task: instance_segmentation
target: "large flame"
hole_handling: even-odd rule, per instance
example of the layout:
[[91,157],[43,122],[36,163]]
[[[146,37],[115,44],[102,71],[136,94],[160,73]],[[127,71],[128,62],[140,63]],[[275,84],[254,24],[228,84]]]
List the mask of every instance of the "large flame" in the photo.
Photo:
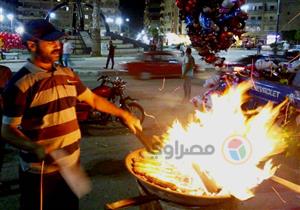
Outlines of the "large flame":
[[[267,161],[261,169],[258,165],[272,155],[285,147],[282,140],[280,133],[275,121],[283,104],[279,105],[275,107],[270,103],[260,108],[250,116],[245,114],[241,107],[245,100],[246,92],[251,87],[251,83],[242,83],[236,87],[232,87],[226,91],[223,95],[212,95],[212,109],[204,112],[196,111],[195,119],[186,126],[181,125],[178,121],[175,121],[172,126],[163,137],[166,143],[159,156],[159,161],[170,163],[175,166],[177,170],[190,175],[193,179],[193,186],[203,188],[203,182],[194,169],[195,164],[201,167],[201,170],[206,172],[209,177],[224,191],[242,200],[248,199],[254,194],[250,191],[264,180],[270,178],[275,172],[276,168],[272,166],[271,162]],[[159,176],[160,172],[158,170],[156,176]],[[165,177],[160,177],[167,181]]]

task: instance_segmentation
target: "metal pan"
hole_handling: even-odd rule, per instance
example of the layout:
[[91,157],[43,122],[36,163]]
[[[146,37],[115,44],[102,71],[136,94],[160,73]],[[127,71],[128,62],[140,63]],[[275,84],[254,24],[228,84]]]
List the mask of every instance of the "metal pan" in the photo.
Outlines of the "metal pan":
[[126,165],[126,166],[129,171],[141,184],[143,186],[153,195],[154,195],[163,200],[165,200],[184,205],[191,206],[199,206],[212,205],[230,200],[233,197],[230,195],[220,195],[212,196],[206,195],[198,196],[190,195],[170,190],[166,188],[161,187],[152,183],[148,181],[142,177],[134,173],[132,169],[132,165],[134,157],[135,158],[141,158],[140,153],[145,150],[143,149],[138,149],[127,156],[125,161]]

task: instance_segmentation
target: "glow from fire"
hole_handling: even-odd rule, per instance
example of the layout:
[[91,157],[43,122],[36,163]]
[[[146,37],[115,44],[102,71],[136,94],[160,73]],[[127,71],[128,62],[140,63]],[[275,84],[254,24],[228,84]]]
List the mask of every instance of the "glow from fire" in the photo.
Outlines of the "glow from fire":
[[[199,176],[194,169],[193,165],[198,165],[222,191],[218,194],[228,193],[242,200],[247,199],[254,195],[250,191],[264,180],[269,178],[275,173],[276,168],[272,166],[271,162],[267,161],[262,169],[257,167],[261,161],[285,148],[280,134],[279,129],[276,125],[275,120],[283,104],[281,104],[275,107],[270,103],[260,108],[250,117],[245,114],[240,106],[246,101],[246,92],[251,87],[251,83],[243,83],[235,87],[229,89],[222,95],[212,95],[212,109],[205,112],[196,111],[195,119],[186,126],[181,125],[177,120],[163,137],[166,143],[157,160],[175,165],[176,169],[184,174],[188,174],[193,180],[191,186],[198,188],[205,189],[204,184]],[[168,180],[165,176],[161,179],[174,183],[174,180]],[[157,170],[157,177],[161,173]],[[175,185],[181,185],[178,181]]]

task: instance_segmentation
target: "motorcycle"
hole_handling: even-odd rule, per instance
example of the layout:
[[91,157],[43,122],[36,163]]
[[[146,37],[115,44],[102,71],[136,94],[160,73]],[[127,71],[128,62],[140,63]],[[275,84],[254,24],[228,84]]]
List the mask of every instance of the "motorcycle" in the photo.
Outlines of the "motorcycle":
[[[132,98],[126,94],[125,90],[126,86],[126,82],[122,79],[119,76],[112,80],[109,76],[105,75],[101,75],[96,81],[100,81],[100,85],[91,90],[92,92],[99,96],[106,98],[109,101],[115,104],[119,107],[129,112],[135,116],[139,119],[141,123],[144,121],[145,116],[143,107],[137,102],[137,100]],[[79,123],[98,124],[105,125],[109,122],[114,121],[118,121],[123,124],[123,120],[106,113],[95,110],[87,104],[83,102],[78,102],[76,106],[77,120],[78,118]]]

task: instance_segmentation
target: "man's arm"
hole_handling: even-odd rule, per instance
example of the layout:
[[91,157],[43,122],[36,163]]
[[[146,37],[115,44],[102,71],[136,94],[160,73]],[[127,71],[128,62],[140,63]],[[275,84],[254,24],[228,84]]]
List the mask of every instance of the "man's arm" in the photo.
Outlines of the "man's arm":
[[32,141],[19,130],[17,126],[3,124],[1,130],[1,134],[3,138],[6,142],[19,149],[22,150],[28,151],[28,152],[36,154],[36,155],[39,160],[43,160],[45,158],[46,154],[46,152],[44,148],[38,144]]
[[120,108],[119,108],[112,103],[101,97],[93,93],[91,90],[87,89],[84,93],[80,95],[78,99],[87,103],[92,107],[102,112],[104,112],[123,118],[128,127],[129,127],[135,134],[137,129],[142,131],[142,127],[139,120],[128,112]]

